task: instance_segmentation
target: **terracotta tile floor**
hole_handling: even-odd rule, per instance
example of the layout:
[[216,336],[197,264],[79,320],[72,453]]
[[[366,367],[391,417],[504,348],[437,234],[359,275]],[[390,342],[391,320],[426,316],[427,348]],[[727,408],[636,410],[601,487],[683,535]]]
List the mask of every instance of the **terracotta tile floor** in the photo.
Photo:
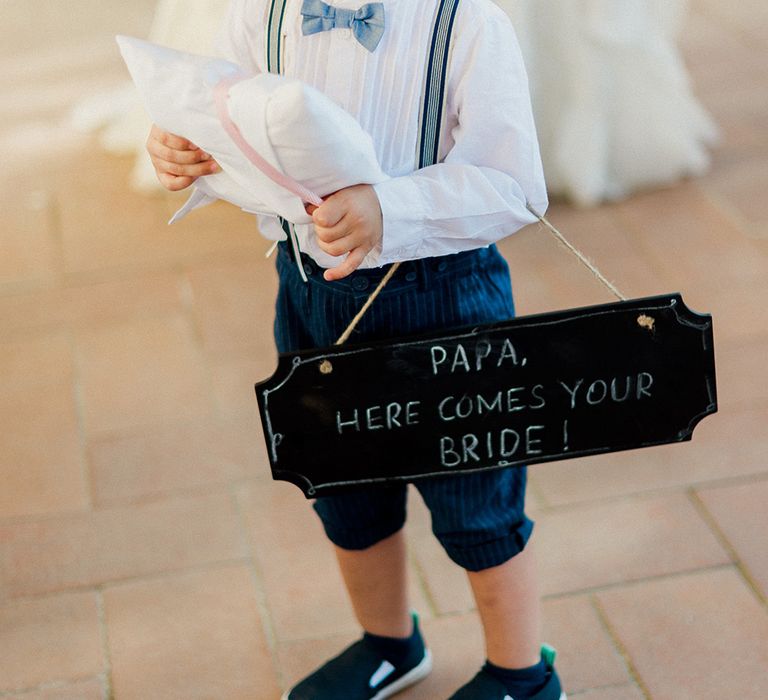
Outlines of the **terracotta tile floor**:
[[[164,222],[179,199],[170,195],[143,196],[125,191],[130,160],[101,153],[95,138],[76,134],[66,125],[65,110],[85,94],[123,76],[109,33],[145,33],[154,1],[77,4],[76,11],[36,14],[27,2],[7,0],[12,31],[0,51],[0,141],[6,166],[0,170],[0,572],[0,698],[60,700],[277,700],[281,689],[355,636],[355,623],[318,523],[297,490],[269,479],[251,384],[274,368],[271,325],[276,276],[248,219],[232,208],[216,205],[169,229]],[[555,204],[550,217],[632,296],[681,290],[692,308],[714,313],[722,412],[704,421],[691,444],[539,466],[531,470],[530,508],[538,521],[546,638],[560,649],[559,667],[571,697],[586,700],[765,699],[768,680],[768,310],[768,72],[768,13],[764,0],[693,0],[683,43],[698,93],[721,127],[722,140],[706,177],[591,211]],[[425,683],[402,694],[403,700],[441,700],[473,672],[483,656],[477,618],[466,581],[434,541],[424,507],[414,500],[408,527],[413,597],[436,656],[436,671]],[[522,314],[607,301],[609,296],[545,235],[532,227],[502,244],[511,264]]]

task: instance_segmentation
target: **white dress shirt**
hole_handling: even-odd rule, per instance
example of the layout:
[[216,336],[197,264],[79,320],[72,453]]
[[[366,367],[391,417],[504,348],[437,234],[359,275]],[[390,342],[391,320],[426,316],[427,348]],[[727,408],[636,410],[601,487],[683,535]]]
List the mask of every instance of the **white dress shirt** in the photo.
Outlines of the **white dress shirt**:
[[[303,37],[300,10],[302,0],[287,0],[283,30],[283,73],[314,86],[354,116],[372,137],[382,169],[391,179],[374,186],[384,216],[382,245],[368,255],[360,267],[376,267],[392,262],[447,254],[486,246],[537,220],[526,208],[526,201],[541,214],[547,209],[547,197],[530,101],[527,77],[515,34],[508,16],[489,0],[461,0],[454,24],[438,164],[416,171],[423,78],[437,0],[383,0],[387,25],[381,42],[372,54],[357,42],[349,29],[335,29]],[[265,42],[269,0],[232,0],[218,42],[220,54],[253,72],[266,71]],[[342,261],[320,250],[311,225],[296,225],[300,248],[324,268],[334,267]],[[260,231],[268,238],[278,240],[285,236],[276,219],[259,216]],[[334,0],[331,5],[356,10],[365,0]]]

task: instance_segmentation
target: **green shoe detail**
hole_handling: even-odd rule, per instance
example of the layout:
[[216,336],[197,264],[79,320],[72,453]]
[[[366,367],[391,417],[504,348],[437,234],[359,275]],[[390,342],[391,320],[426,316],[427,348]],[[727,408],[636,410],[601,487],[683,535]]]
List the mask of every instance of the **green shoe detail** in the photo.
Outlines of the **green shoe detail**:
[[556,650],[551,645],[544,643],[541,647],[541,654],[542,658],[549,667],[553,667],[557,654]]

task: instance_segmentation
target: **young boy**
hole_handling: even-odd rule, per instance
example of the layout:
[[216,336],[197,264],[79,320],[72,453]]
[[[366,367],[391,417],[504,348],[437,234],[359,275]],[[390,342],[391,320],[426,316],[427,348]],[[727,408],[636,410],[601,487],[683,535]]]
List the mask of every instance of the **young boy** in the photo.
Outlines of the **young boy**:
[[[253,72],[282,72],[317,87],[356,117],[373,139],[382,168],[392,179],[375,186],[357,185],[328,196],[320,207],[309,207],[313,225],[286,227],[297,245],[279,244],[277,262],[280,279],[275,328],[278,349],[283,352],[333,344],[394,260],[405,261],[353,334],[351,342],[404,335],[507,319],[514,314],[508,268],[492,243],[533,221],[525,202],[542,213],[547,203],[525,72],[511,22],[490,0],[461,0],[446,32],[433,30],[451,0],[388,0],[363,6],[359,0],[336,0],[333,6],[313,0],[262,0],[232,0],[220,41],[223,55]],[[528,544],[533,524],[524,514],[525,467],[417,482],[416,486],[431,512],[434,532],[450,557],[467,571],[484,630],[488,662],[450,700],[563,700],[551,654],[539,651],[539,596],[533,552]],[[285,700],[381,700],[424,678],[432,665],[407,599],[404,525],[406,488],[397,485],[320,498],[313,504],[333,545],[363,637],[284,695]],[[209,156],[183,138],[152,128],[147,146],[163,186],[176,191],[219,168]],[[450,36],[450,51],[445,53],[442,117],[433,165],[423,159],[425,75],[437,42]],[[261,233],[273,239],[286,237],[278,220],[260,217]]]

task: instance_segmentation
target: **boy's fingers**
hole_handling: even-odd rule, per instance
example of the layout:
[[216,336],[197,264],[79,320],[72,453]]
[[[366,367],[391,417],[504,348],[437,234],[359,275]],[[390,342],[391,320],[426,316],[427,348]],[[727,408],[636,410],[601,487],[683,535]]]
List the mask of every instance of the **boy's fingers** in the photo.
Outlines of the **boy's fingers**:
[[305,203],[305,210],[311,217],[318,208],[318,206],[310,203]]
[[[320,248],[328,254],[337,257],[352,251],[359,246],[365,244],[367,240],[365,234],[359,231],[352,230],[350,233],[346,226],[340,234],[336,229],[332,229],[328,236],[324,230],[317,232],[317,241]],[[344,225],[344,221],[342,221],[339,228]]]
[[337,225],[344,215],[346,211],[342,203],[332,196],[324,201],[322,205],[315,210],[312,216],[315,224],[324,228],[331,228]]
[[158,129],[157,132],[152,132],[153,137],[163,145],[176,150],[197,150],[197,147],[188,140],[180,136],[163,131]]
[[332,227],[318,227],[316,224],[315,233],[319,241],[323,243],[331,243],[341,239],[349,235],[349,227],[342,217],[342,220]]
[[166,161],[182,164],[192,164],[211,160],[211,156],[200,149],[192,150],[183,150],[173,149],[158,142],[151,149],[151,154]]
[[157,171],[173,176],[180,177],[199,177],[212,174],[221,170],[218,164],[214,160],[192,163],[194,164],[180,164],[158,158],[154,158],[153,163]]
[[363,240],[358,236],[348,235],[331,242],[324,242],[318,238],[318,244],[321,249],[328,254],[335,257],[341,256],[355,249]]
[[327,281],[334,281],[342,279],[356,270],[362,262],[368,251],[363,247],[357,247],[351,251],[343,263],[337,267],[326,270],[323,277]]
[[160,182],[165,188],[171,191],[177,191],[182,190],[190,186],[197,178],[184,176],[180,177],[158,172],[157,175]]

